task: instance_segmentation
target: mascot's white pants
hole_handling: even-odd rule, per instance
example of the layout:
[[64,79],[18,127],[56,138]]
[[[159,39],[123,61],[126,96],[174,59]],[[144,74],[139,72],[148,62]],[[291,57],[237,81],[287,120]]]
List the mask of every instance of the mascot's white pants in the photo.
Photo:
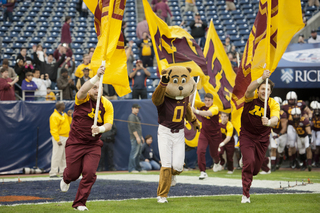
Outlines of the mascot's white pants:
[[272,132],[274,133],[270,134],[270,142],[271,148],[278,148],[278,153],[282,153],[284,150],[287,143],[287,134],[284,134],[275,139],[274,140],[273,136],[277,136],[279,134]]
[[317,147],[315,146],[320,146],[320,131],[316,131],[312,130],[312,136],[313,140],[312,149],[314,149]]
[[158,145],[159,151],[162,167],[172,168],[178,172],[182,172],[184,163],[185,155],[185,146],[184,129],[178,130],[180,131],[176,133],[172,133],[170,129],[162,125],[159,125],[158,132]]

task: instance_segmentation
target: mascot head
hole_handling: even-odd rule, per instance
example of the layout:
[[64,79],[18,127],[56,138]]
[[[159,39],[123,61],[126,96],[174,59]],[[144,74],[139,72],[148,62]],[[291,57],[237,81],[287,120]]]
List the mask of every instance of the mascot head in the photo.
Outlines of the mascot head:
[[192,69],[188,67],[178,66],[173,66],[166,69],[162,70],[162,75],[167,77],[169,80],[168,84],[166,88],[165,95],[166,96],[172,99],[181,100],[189,96],[194,92],[196,88],[196,84],[192,77],[190,76],[191,70]]

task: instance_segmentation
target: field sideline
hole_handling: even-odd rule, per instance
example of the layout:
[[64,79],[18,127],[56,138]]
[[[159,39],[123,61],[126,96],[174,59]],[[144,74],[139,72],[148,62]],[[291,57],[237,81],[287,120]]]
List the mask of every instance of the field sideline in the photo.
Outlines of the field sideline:
[[[320,173],[318,168],[311,172],[294,170],[280,170],[267,175],[258,175],[254,178],[251,189],[251,204],[240,204],[242,191],[241,184],[241,170],[235,170],[234,174],[227,176],[226,171],[222,171],[215,173],[211,170],[207,171],[209,178],[202,180],[198,180],[199,172],[195,170],[183,172],[178,178],[178,182],[177,186],[171,189],[168,199],[169,203],[165,204],[158,204],[156,201],[156,191],[159,172],[155,171],[146,173],[132,174],[125,172],[98,172],[97,181],[93,187],[88,200],[87,206],[91,212],[203,212],[290,212],[320,212]],[[78,181],[71,183],[69,192],[65,193],[61,193],[58,184],[61,178],[49,178],[48,174],[32,175],[24,175],[8,175],[0,176],[1,183],[0,192],[0,212],[74,212],[71,206],[73,198],[74,199]],[[33,196],[37,195],[41,199],[31,201],[32,203],[23,200],[10,202],[5,198],[10,195],[15,196],[24,195]],[[302,179],[306,183],[309,177],[311,184],[306,184],[302,184]],[[280,189],[280,182],[284,189]],[[22,188],[27,188],[25,193]]]

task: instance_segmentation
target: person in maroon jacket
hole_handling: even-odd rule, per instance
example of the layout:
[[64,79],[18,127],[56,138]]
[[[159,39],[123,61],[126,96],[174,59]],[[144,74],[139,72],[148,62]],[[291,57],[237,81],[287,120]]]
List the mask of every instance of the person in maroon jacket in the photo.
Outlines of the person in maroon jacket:
[[104,144],[100,139],[102,133],[111,130],[113,122],[113,107],[111,102],[102,96],[98,110],[97,125],[93,125],[95,115],[96,103],[98,96],[100,76],[104,74],[104,68],[102,65],[98,70],[96,75],[85,83],[80,89],[76,95],[74,108],[73,119],[69,136],[66,142],[66,146],[65,150],[66,156],[66,162],[67,166],[64,171],[63,178],[60,183],[60,188],[62,192],[67,192],[71,182],[77,180],[82,173],[82,178],[79,184],[78,190],[74,201],[72,207],[81,211],[88,210],[86,206],[86,202],[90,194],[91,189],[96,179],[96,171],[98,167],[101,154],[101,148]]
[[8,68],[2,68],[1,70],[2,78],[0,78],[0,99],[1,101],[10,100],[16,100],[15,98],[14,89],[14,85],[17,81],[18,83],[19,78],[18,76],[12,81],[10,77],[9,79],[9,75]]
[[61,33],[61,43],[65,43],[70,44],[72,42],[70,28],[70,24],[72,20],[70,16],[66,16],[65,18],[65,22],[62,28]]
[[16,1],[17,0],[8,0],[7,3],[8,4],[4,4],[2,5],[3,11],[3,21],[6,22],[9,17],[9,22],[13,22],[13,11]]
[[158,3],[154,6],[153,11],[157,13],[157,11],[161,11],[161,15],[169,26],[171,21],[170,17],[168,17],[168,12],[172,18],[172,16],[173,16],[169,7],[168,4],[167,4],[162,0],[158,0]]

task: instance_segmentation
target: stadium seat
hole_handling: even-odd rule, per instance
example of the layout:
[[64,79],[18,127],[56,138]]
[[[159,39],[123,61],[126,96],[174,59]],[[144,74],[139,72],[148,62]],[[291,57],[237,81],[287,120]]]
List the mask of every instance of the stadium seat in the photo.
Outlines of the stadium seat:
[[24,47],[24,43],[14,43],[12,47],[14,49],[20,49],[23,45]]

